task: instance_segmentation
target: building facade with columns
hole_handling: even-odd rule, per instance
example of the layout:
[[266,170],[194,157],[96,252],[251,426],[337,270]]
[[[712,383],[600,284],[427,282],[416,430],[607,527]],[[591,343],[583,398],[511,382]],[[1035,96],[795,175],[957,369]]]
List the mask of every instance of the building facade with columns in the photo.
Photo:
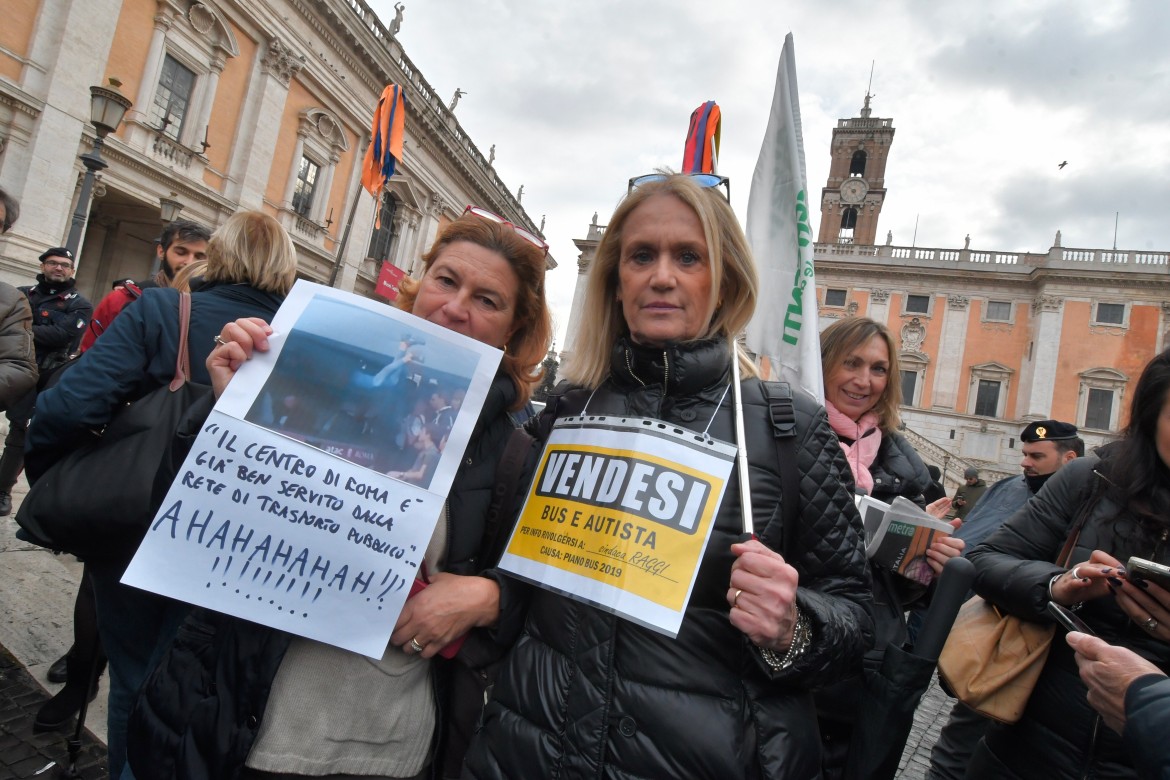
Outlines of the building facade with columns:
[[956,477],[967,464],[981,467],[987,477],[1019,473],[1019,432],[1032,420],[1052,418],[1076,423],[1090,448],[1111,439],[1124,424],[1133,388],[1145,364],[1167,345],[1170,328],[1170,251],[1132,251],[1064,247],[1058,231],[1049,250],[1037,253],[972,248],[968,237],[961,248],[895,247],[888,233],[884,245],[876,245],[877,215],[885,196],[885,163],[894,134],[893,120],[870,117],[868,95],[860,117],[839,120],[833,136],[831,170],[822,195],[821,229],[814,253],[821,329],[840,317],[867,316],[890,327],[898,346],[902,385],[906,434],[924,456]]
[[[118,130],[106,138],[102,154],[109,167],[100,173],[78,260],[78,287],[96,301],[120,278],[145,278],[150,272],[165,199],[182,204],[180,216],[215,228],[239,209],[260,209],[279,219],[297,246],[300,277],[371,295],[385,259],[411,273],[441,227],[472,202],[535,232],[539,230],[461,126],[454,112],[410,61],[396,37],[362,0],[96,0],[78,4],[53,0],[9,0],[0,29],[0,185],[22,202],[21,219],[0,241],[0,280],[27,284],[38,270],[36,258],[46,247],[64,244],[84,170],[77,157],[92,150],[96,134],[89,120],[89,88],[114,77],[133,104]],[[378,200],[359,188],[360,170],[378,97],[387,83],[402,84],[406,98],[404,158]]]
[[[894,246],[888,232],[884,244],[877,245],[878,215],[887,196],[884,173],[894,134],[893,119],[872,117],[869,95],[859,116],[840,120],[832,135],[830,172],[822,193],[820,230],[814,253],[821,330],[838,317],[868,316],[889,327],[899,348],[902,390],[904,433],[927,462],[940,466],[953,489],[966,466],[977,466],[987,481],[1020,473],[1020,431],[1032,420],[1052,418],[1076,423],[1090,448],[1112,439],[1124,424],[1134,386],[1146,362],[1170,345],[1170,251],[1131,251],[1064,247],[1058,231],[1049,250],[1036,253],[971,248],[969,238],[960,249]],[[571,353],[583,302],[585,276],[604,230],[595,216],[584,239],[577,240],[579,273],[565,350]]]

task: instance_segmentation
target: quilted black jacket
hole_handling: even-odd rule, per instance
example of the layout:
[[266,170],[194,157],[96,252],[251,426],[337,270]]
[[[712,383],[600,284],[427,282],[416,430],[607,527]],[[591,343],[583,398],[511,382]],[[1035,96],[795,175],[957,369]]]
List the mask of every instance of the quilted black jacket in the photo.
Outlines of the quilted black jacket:
[[[809,778],[819,773],[819,747],[810,688],[853,669],[872,640],[869,582],[859,517],[854,507],[846,463],[822,408],[808,395],[796,395],[797,465],[800,475],[800,534],[794,545],[781,545],[780,470],[768,405],[758,379],[743,384],[755,527],[760,540],[774,549],[792,548],[792,563],[801,573],[796,602],[813,623],[812,647],[789,669],[774,674],[748,639],[730,624],[726,596],[733,558],[729,546],[741,537],[740,503],[733,469],[678,637],[674,639],[554,593],[535,588],[525,629],[502,671],[469,754],[465,777],[494,778]],[[720,340],[648,351],[620,339],[614,350],[610,377],[588,401],[588,411],[656,418],[699,432],[707,428],[716,439],[734,441],[731,396],[729,392],[730,348]],[[576,389],[548,408],[540,420],[547,431],[555,415],[579,413],[590,393]]]
[[[1165,531],[1154,535],[1142,532],[1109,491],[1098,494],[1110,474],[1110,461],[1089,457],[1075,459],[1057,472],[1031,500],[967,556],[977,568],[975,592],[1014,615],[1047,624],[1047,585],[1054,575],[1065,570],[1054,563],[1082,510],[1089,514],[1070,558],[1069,567],[1087,561],[1093,549],[1101,549],[1124,563],[1133,555],[1166,564],[1170,563]],[[1008,777],[1136,777],[1129,753],[1120,737],[1103,723],[1086,701],[1086,689],[1079,677],[1072,652],[1063,639],[1063,630],[1059,628],[1044,668],[1021,720],[1013,726],[996,727],[986,738],[992,753],[1013,773]],[[1130,649],[1170,673],[1170,648],[1135,625],[1110,596],[1087,602],[1078,613],[1101,638]]]
[[[273,681],[292,638],[288,633],[200,608],[181,625],[176,639],[146,683],[131,716],[128,746],[130,765],[139,780],[230,780],[238,776],[256,737]],[[506,411],[516,399],[516,388],[505,373],[496,375],[448,497],[449,528],[446,571],[466,576],[484,570],[479,556],[499,458],[514,428]],[[439,736],[446,741],[453,727],[469,733],[482,705],[483,689],[471,693],[473,701],[452,701],[451,689],[456,684],[464,691],[463,651],[452,662],[436,657],[432,663],[446,732]],[[394,696],[392,680],[384,690],[371,690],[370,696]],[[455,723],[449,714],[458,706],[469,722]],[[463,650],[484,644],[468,641]],[[463,749],[446,746],[446,753]]]
[[874,487],[870,494],[875,498],[890,504],[898,495],[914,502],[920,506],[924,506],[925,502],[923,494],[932,481],[924,463],[906,439],[895,431],[883,435],[883,439],[870,471],[874,479]]

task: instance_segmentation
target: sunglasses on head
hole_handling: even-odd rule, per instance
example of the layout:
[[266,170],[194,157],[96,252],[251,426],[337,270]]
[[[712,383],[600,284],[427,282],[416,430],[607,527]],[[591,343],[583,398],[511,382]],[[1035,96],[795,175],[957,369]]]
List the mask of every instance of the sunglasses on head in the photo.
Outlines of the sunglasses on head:
[[538,248],[547,256],[548,250],[547,243],[534,234],[493,212],[474,205],[468,205],[463,214],[471,213],[476,216],[511,227],[520,237]]
[[701,187],[706,188],[724,187],[726,200],[730,201],[730,181],[728,177],[710,173],[665,174],[659,173],[651,173],[629,178],[627,195],[639,187],[651,183],[665,181],[672,175],[685,175]]

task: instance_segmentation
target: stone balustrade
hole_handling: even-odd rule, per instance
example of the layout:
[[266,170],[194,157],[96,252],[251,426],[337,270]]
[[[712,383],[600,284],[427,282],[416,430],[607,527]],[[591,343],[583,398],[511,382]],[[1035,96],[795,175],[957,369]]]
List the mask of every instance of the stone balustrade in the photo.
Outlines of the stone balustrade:
[[878,246],[830,243],[816,243],[815,257],[834,260],[847,260],[854,257],[860,262],[874,262],[892,266],[903,266],[911,263],[925,268],[994,267],[999,271],[1027,272],[1036,267],[1062,268],[1080,270],[1095,266],[1101,271],[1149,273],[1170,270],[1170,252],[1066,248],[1055,246],[1045,253],[987,251],[983,250],[896,246],[887,244]]

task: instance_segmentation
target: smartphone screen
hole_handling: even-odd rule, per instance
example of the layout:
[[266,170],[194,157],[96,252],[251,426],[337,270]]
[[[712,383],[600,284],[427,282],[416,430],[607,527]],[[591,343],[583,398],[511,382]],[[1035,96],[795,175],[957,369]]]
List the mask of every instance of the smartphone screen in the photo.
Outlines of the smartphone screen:
[[1062,605],[1050,601],[1047,608],[1051,616],[1059,623],[1069,631],[1075,631],[1087,634],[1092,636],[1096,636],[1095,632],[1080,618]]

